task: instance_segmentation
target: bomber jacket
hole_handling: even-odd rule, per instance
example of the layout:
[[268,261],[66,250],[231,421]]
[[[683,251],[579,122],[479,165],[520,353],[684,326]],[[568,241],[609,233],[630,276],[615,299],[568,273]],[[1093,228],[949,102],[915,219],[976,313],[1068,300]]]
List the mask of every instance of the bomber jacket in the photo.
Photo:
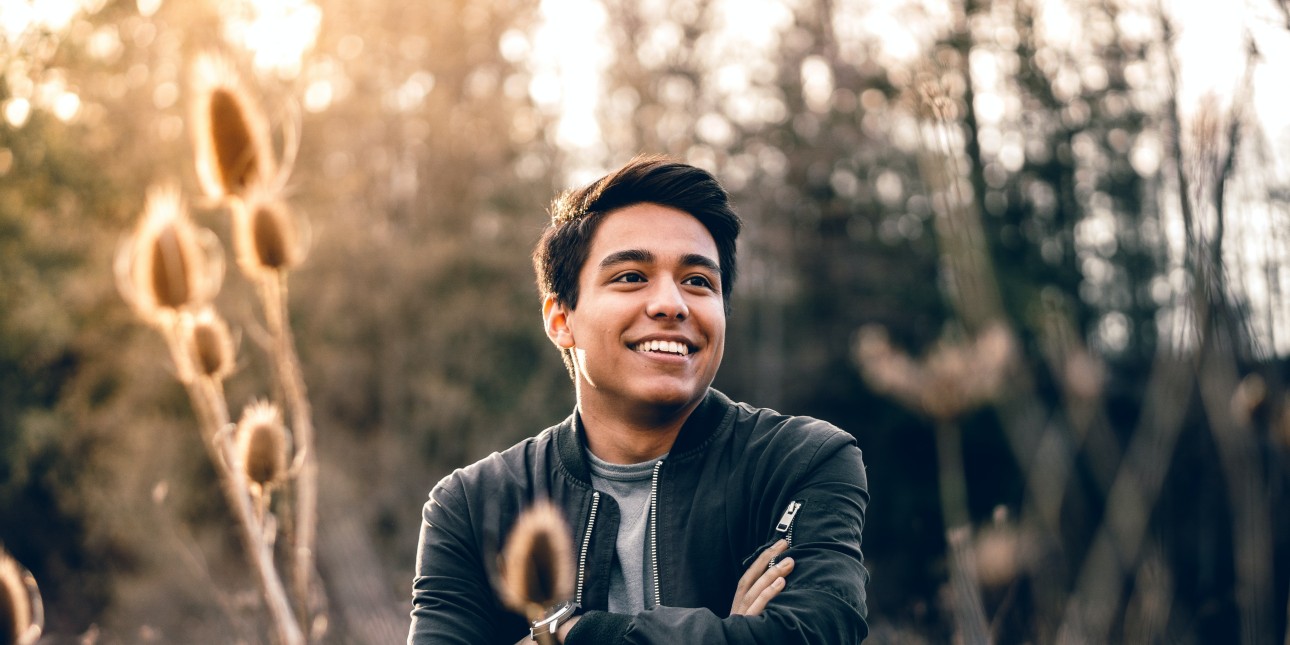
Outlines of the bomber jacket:
[[[565,644],[687,644],[754,643],[837,645],[859,643],[867,635],[867,613],[861,535],[869,496],[861,452],[850,435],[823,421],[735,403],[713,388],[681,428],[668,456],[654,467],[649,538],[653,541],[654,607],[631,616],[606,612],[619,516],[614,498],[593,489],[586,455],[585,435],[577,411],[561,423],[442,479],[425,503],[416,566],[409,644],[511,645],[528,634],[526,620],[502,607],[493,586],[498,549],[521,511],[537,499],[547,498],[562,510],[571,530],[577,566],[575,595],[585,612],[566,638]],[[796,564],[784,588],[759,616],[728,616],[738,581],[757,555],[783,537]]]

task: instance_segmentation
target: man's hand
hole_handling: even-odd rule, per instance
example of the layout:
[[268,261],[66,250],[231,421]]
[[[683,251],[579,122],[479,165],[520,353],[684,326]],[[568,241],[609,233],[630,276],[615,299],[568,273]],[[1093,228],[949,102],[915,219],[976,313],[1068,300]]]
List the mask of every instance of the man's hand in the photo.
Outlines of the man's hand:
[[729,615],[742,615],[753,616],[760,615],[770,601],[784,589],[786,576],[793,570],[794,562],[792,558],[785,558],[771,568],[770,561],[788,549],[787,540],[780,540],[764,551],[752,564],[739,581]]
[[[785,588],[785,577],[793,570],[794,562],[792,558],[785,558],[771,568],[770,561],[788,549],[787,540],[780,540],[764,551],[750,566],[738,583],[731,609],[730,615],[758,616],[763,611],[769,602]],[[560,626],[556,641],[562,643],[581,616],[576,616]],[[515,645],[535,645],[533,640],[525,637]]]

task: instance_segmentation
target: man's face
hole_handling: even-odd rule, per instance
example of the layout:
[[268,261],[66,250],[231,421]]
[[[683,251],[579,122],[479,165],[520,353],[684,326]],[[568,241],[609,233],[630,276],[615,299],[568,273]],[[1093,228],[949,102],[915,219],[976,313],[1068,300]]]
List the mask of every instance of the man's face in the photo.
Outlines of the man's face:
[[587,259],[579,274],[579,301],[574,311],[548,300],[545,309],[548,333],[557,345],[573,350],[581,405],[628,414],[679,409],[701,398],[714,378],[723,356],[726,321],[715,240],[696,218],[680,210],[644,202],[611,212],[603,219],[593,237]]

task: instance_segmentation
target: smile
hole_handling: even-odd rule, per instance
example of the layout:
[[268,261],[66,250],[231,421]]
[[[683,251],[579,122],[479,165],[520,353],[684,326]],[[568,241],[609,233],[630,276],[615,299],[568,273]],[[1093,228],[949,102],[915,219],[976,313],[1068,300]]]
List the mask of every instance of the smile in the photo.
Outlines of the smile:
[[646,341],[630,346],[634,351],[641,352],[652,352],[669,354],[681,356],[687,356],[690,352],[690,348],[685,344],[680,342],[660,340]]

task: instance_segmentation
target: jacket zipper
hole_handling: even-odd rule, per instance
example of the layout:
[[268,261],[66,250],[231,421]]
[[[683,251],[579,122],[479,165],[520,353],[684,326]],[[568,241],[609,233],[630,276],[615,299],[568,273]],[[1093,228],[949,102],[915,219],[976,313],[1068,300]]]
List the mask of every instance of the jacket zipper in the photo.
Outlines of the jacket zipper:
[[659,576],[657,538],[657,495],[659,475],[663,460],[659,460],[655,465],[651,482],[650,497],[650,543],[651,559],[654,588],[654,599],[655,607],[661,606],[661,586]]
[[[789,547],[792,546],[794,522],[797,514],[802,505],[802,502],[794,501],[790,501],[779,521],[775,528],[776,532],[784,534]],[[776,563],[776,558],[773,557],[768,565],[773,567]]]
[[580,551],[577,580],[576,602],[581,606],[583,597],[583,589],[585,577],[585,567],[588,550],[597,513],[600,496],[600,492],[593,492],[593,498],[588,521]]

